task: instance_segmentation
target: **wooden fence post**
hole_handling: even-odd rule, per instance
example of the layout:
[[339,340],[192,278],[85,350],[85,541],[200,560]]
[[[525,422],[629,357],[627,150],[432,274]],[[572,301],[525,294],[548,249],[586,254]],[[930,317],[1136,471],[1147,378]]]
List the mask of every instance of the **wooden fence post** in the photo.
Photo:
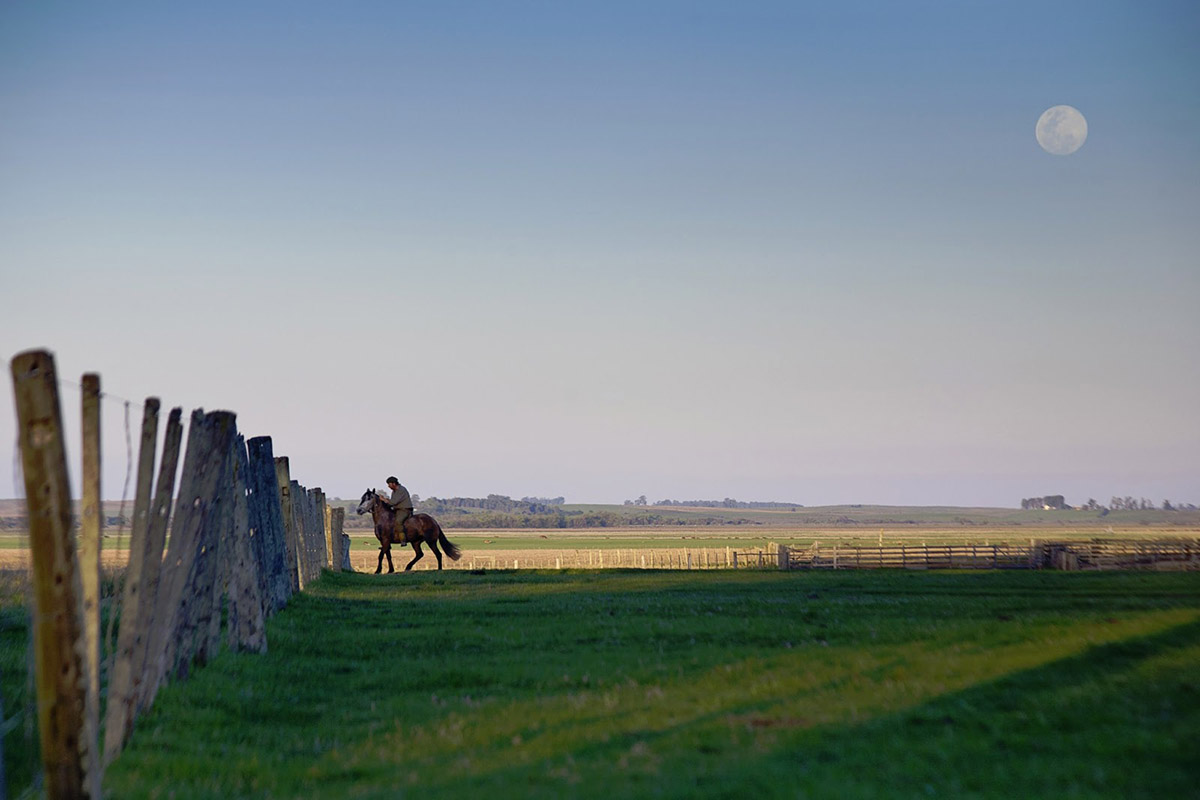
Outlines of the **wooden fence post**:
[[222,503],[219,488],[227,476],[226,468],[232,448],[231,440],[235,434],[235,414],[220,411],[208,413],[193,411],[180,488],[178,508],[171,527],[171,534],[158,602],[161,613],[155,619],[148,659],[149,679],[146,684],[145,704],[150,706],[159,687],[168,674],[185,677],[197,652],[196,631],[203,629],[207,636],[208,614],[212,614],[212,596],[206,591],[202,592],[198,581],[209,577],[217,557],[217,543],[213,540],[214,520],[220,513]]
[[232,510],[232,524],[227,527],[227,542],[231,545],[225,552],[230,564],[228,631],[228,641],[231,649],[240,651],[267,652],[264,616],[264,599],[260,591],[262,584],[258,574],[259,566],[251,540],[251,519],[245,476],[249,468],[245,447],[239,439],[235,446],[232,460],[234,499]]
[[291,593],[291,585],[286,566],[286,532],[278,490],[277,473],[271,438],[266,435],[247,440],[248,468],[246,475],[250,521],[256,542],[256,553],[260,558],[260,585],[263,589],[264,611],[269,615],[283,608],[287,603]]
[[297,506],[298,513],[301,578],[302,586],[307,587],[313,580],[313,526],[312,499],[307,489],[293,479],[292,484],[292,503]]
[[298,556],[298,526],[291,496],[289,461],[287,457],[275,457],[276,480],[285,530],[285,562],[291,593],[301,590]]
[[196,601],[183,607],[185,614],[181,615],[180,641],[186,646],[179,653],[175,669],[181,678],[187,678],[193,664],[204,665],[215,657],[220,645],[221,608],[224,589],[221,578],[221,566],[225,555],[221,551],[221,532],[233,523],[232,506],[234,501],[230,461],[240,440],[236,427],[236,417],[231,411],[211,412],[217,419],[211,459],[221,474],[210,495],[209,513],[204,515],[193,564],[194,568],[184,591],[184,597],[194,597]]
[[156,398],[147,398],[144,404],[129,553],[121,605],[121,620],[116,651],[109,680],[104,749],[104,760],[107,765],[120,753],[131,731],[135,705],[133,666],[134,640],[140,632],[143,573],[145,569],[147,531],[153,488],[153,479],[160,401]]
[[82,483],[81,521],[79,554],[87,674],[86,709],[86,729],[99,732],[100,698],[100,561],[103,520],[101,497],[100,377],[95,372],[82,375],[81,385]]
[[317,562],[316,575],[319,576],[321,570],[329,566],[329,555],[330,551],[329,540],[329,520],[328,509],[324,492],[319,487],[309,490],[314,499],[316,517],[318,528],[318,539],[316,543]]
[[141,596],[131,659],[134,696],[136,707],[125,726],[130,727],[134,716],[145,707],[148,653],[153,625],[160,612],[157,608],[166,534],[173,504],[175,483],[182,438],[181,408],[175,407],[169,414],[156,486],[153,506],[150,513],[142,559]]
[[298,590],[303,591],[309,581],[307,573],[307,555],[305,533],[305,512],[306,496],[297,481],[289,480],[289,493],[294,529],[296,552],[295,550]]
[[72,510],[54,358],[46,351],[29,351],[12,358],[11,366],[27,504],[34,606],[33,625],[39,736],[47,796],[100,798],[99,756],[95,729],[86,729],[86,664],[81,645],[84,634],[80,596],[81,588],[72,533]]
[[295,527],[297,568],[298,581],[300,590],[304,589],[311,580],[310,564],[311,558],[311,549],[309,539],[311,524],[309,509],[310,502],[306,490],[296,480],[290,480],[289,489]]
[[345,509],[341,507],[332,508],[331,521],[332,538],[335,544],[335,571],[354,571],[349,556],[349,538],[344,532],[344,521]]
[[322,503],[324,511],[324,526],[326,545],[326,550],[328,557],[328,567],[336,572],[339,568],[336,558],[336,554],[332,524],[332,508],[325,499],[322,492]]

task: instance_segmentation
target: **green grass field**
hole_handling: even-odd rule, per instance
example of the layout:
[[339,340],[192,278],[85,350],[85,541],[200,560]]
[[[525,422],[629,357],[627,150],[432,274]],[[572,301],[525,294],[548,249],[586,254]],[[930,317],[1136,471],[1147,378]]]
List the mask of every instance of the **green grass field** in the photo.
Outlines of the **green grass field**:
[[430,573],[385,577],[328,574],[269,623],[270,652],[264,656],[224,654],[189,680],[164,691],[105,780],[111,797],[717,797],[768,796],[1191,797],[1200,781],[1200,575],[1181,573],[881,573],[673,572],[613,571]]

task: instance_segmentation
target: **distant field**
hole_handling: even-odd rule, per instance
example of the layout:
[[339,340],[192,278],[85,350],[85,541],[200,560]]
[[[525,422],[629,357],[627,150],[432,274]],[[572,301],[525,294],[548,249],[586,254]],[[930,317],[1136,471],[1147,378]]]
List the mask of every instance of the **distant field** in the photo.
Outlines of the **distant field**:
[[[1166,527],[1200,528],[1200,511],[1166,511],[1154,509],[1102,513],[1098,511],[1056,511],[944,506],[890,506],[856,505],[804,507],[793,510],[770,510],[700,507],[567,504],[560,507],[565,512],[603,513],[628,520],[654,514],[662,521],[653,527],[700,527],[716,530],[728,529],[740,536],[745,528],[821,529],[901,528],[1008,528],[1013,527],[1103,529],[1109,528]],[[0,530],[24,514],[23,501],[0,498]],[[354,514],[355,501],[331,500],[331,504],[346,509],[346,527],[370,530],[369,517]],[[104,501],[103,515],[114,519],[132,514],[132,500],[125,502]],[[603,531],[603,527],[585,529],[586,532]],[[614,527],[633,527],[623,523]]]
[[[867,506],[833,506],[779,510],[662,506],[587,505],[567,504],[563,511],[602,512],[617,520],[633,520],[652,514],[662,518],[661,524],[578,528],[446,528],[447,536],[464,550],[464,558],[456,564],[446,561],[446,567],[468,568],[639,567],[683,566],[704,567],[730,560],[732,552],[751,553],[770,550],[771,542],[803,549],[818,541],[823,546],[974,544],[1028,544],[1030,540],[1086,540],[1096,538],[1200,537],[1200,512],[1159,510],[1100,512],[1027,510],[994,508]],[[0,499],[0,567],[20,568],[28,563],[26,533],[14,527],[24,510],[21,501]],[[365,517],[354,515],[354,501],[330,501],[347,510],[347,533],[351,539],[351,563],[356,571],[375,571],[378,548]],[[121,566],[127,557],[129,532],[112,525],[106,527],[103,558],[106,565]],[[104,502],[104,516],[115,519],[132,513],[132,503]],[[394,547],[393,559],[398,570],[413,557],[410,548]],[[436,560],[428,553],[415,569],[436,569]]]
[[[682,566],[691,552],[695,568],[715,563],[733,551],[745,552],[768,551],[772,542],[802,549],[820,541],[822,546],[847,546],[947,544],[1028,544],[1030,540],[1083,541],[1099,538],[1130,538],[1137,539],[1200,537],[1200,521],[1195,525],[1008,525],[933,525],[926,520],[923,525],[835,526],[790,527],[786,526],[680,526],[578,529],[449,529],[446,535],[464,550],[464,558],[456,564],[446,560],[446,567],[471,568],[556,567],[644,566]],[[379,547],[370,531],[349,529],[352,564],[357,571],[374,571]],[[21,567],[27,563],[27,533],[10,529],[0,533],[0,567]],[[102,545],[105,563],[116,567],[126,562],[129,532],[109,529]],[[412,549],[393,546],[393,559],[398,570],[412,557]],[[436,569],[436,561],[428,551],[416,569]]]

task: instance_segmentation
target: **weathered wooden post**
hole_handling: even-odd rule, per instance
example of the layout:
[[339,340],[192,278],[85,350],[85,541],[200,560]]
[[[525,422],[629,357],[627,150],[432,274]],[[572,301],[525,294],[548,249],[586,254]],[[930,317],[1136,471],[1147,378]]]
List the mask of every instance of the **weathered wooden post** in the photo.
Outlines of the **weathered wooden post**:
[[214,520],[222,508],[221,484],[227,477],[227,466],[235,433],[235,414],[224,411],[206,413],[193,411],[179,494],[178,508],[172,524],[165,568],[159,588],[159,607],[151,637],[145,705],[149,706],[164,678],[169,674],[186,677],[197,651],[196,632],[201,629],[207,637],[212,609],[211,585],[203,587],[203,580],[211,581],[217,555]]
[[291,497],[290,474],[289,461],[287,457],[275,457],[274,461],[276,473],[277,488],[285,530],[285,563],[291,592],[299,591],[301,587],[299,578],[298,553],[298,525]]
[[318,527],[318,539],[316,545],[317,560],[316,575],[319,576],[321,570],[329,566],[329,555],[330,551],[329,536],[329,518],[325,495],[320,487],[309,490],[314,499],[316,519]]
[[328,503],[323,493],[322,494],[323,517],[326,546],[326,551],[328,555],[328,567],[332,570],[336,571],[340,568],[336,558],[336,553],[332,525],[332,508]]
[[319,576],[319,567],[317,563],[317,538],[320,533],[320,526],[317,516],[317,509],[314,496],[309,488],[301,487],[305,495],[304,516],[305,514],[304,527],[306,558],[306,583],[312,583]]
[[335,545],[334,571],[353,571],[349,556],[349,538],[344,532],[344,523],[345,509],[341,507],[332,508],[331,517],[331,523],[332,539]]
[[286,566],[287,551],[285,525],[278,490],[278,476],[271,438],[266,435],[247,440],[248,460],[247,482],[250,520],[256,542],[255,551],[260,560],[262,594],[265,612],[270,615],[283,608],[291,595],[291,583]]
[[250,534],[251,521],[245,476],[249,467],[245,448],[239,437],[231,459],[233,490],[232,524],[228,526],[226,542],[231,546],[225,551],[230,564],[228,639],[231,650],[267,652],[264,616],[264,599],[260,592],[262,584],[258,574],[259,564],[254,552]]
[[138,604],[138,618],[131,657],[131,669],[133,680],[133,697],[136,707],[125,724],[130,730],[133,717],[146,707],[146,690],[148,654],[152,629],[159,613],[157,606],[163,563],[163,554],[174,498],[175,481],[182,440],[181,408],[175,407],[169,414],[157,480],[153,505],[149,516],[142,558],[143,564],[140,586],[141,599]]
[[306,491],[296,480],[290,480],[289,485],[290,500],[293,510],[293,516],[295,525],[297,570],[299,589],[303,590],[311,580],[310,566],[311,552],[309,533],[311,526],[309,510],[309,499]]
[[132,729],[134,706],[133,655],[135,638],[140,634],[142,586],[146,555],[145,546],[149,521],[149,511],[152,499],[158,416],[160,401],[156,398],[147,398],[144,404],[128,562],[122,598],[120,629],[108,687],[108,701],[105,731],[104,758],[107,765],[120,753]]
[[214,658],[219,648],[221,605],[224,588],[221,581],[221,562],[220,541],[222,528],[232,524],[233,490],[229,465],[238,439],[234,413],[226,411],[216,411],[209,415],[215,417],[215,432],[210,460],[220,475],[208,494],[208,508],[201,518],[201,525],[194,544],[193,568],[184,587],[178,631],[176,640],[183,645],[177,652],[174,671],[182,679],[189,675],[193,664],[202,666]]
[[100,698],[100,565],[103,518],[101,504],[100,376],[94,372],[82,375],[81,385],[82,485],[80,543],[79,554],[88,685],[86,695],[86,727],[99,733]]
[[47,796],[100,798],[100,775],[97,730],[86,727],[87,681],[80,579],[72,533],[71,501],[54,358],[47,351],[32,351],[18,354],[11,362],[28,516],[34,605],[33,628],[39,737]]

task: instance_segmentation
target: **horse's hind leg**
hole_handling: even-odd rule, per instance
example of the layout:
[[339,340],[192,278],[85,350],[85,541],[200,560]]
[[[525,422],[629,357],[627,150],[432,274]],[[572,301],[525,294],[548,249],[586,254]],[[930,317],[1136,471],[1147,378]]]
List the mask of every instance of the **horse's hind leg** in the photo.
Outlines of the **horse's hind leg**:
[[430,548],[436,556],[438,564],[438,570],[443,570],[442,554],[438,547],[436,540],[428,542]]
[[405,568],[405,571],[410,571],[415,563],[423,557],[423,553],[420,541],[418,540],[412,543],[415,554],[413,559],[409,562]]

